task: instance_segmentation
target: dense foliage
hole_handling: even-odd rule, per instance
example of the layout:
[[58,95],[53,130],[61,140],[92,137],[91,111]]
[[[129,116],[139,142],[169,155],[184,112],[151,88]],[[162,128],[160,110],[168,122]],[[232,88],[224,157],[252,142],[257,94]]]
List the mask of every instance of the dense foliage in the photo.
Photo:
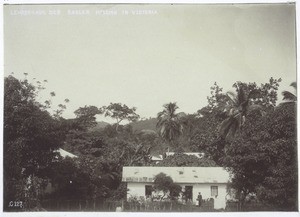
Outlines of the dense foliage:
[[155,164],[155,166],[159,166],[178,167],[211,167],[216,166],[216,163],[212,160],[205,157],[199,158],[195,156],[182,153],[176,153],[173,155],[171,155],[167,157],[157,164]]
[[[272,206],[277,210],[297,210],[297,152],[296,129],[296,110],[295,103],[283,103],[276,107],[277,97],[277,91],[280,80],[271,78],[269,83],[263,84],[260,87],[253,83],[248,84],[239,82],[233,85],[236,89],[239,103],[235,104],[227,103],[227,98],[225,94],[222,94],[222,89],[216,85],[212,88],[212,95],[209,99],[209,105],[198,112],[203,116],[199,119],[200,126],[195,131],[192,141],[193,149],[199,151],[203,151],[210,156],[220,165],[228,169],[233,176],[231,185],[236,191],[236,196],[243,206],[245,199],[250,193],[255,194],[260,202]],[[224,133],[224,127],[227,127],[226,131],[231,133],[230,139],[223,137]],[[255,91],[251,98],[244,96]],[[243,106],[239,106],[242,102],[246,102]],[[231,122],[235,125],[225,124]],[[256,109],[250,109],[251,105]],[[240,93],[242,89],[244,93]],[[238,107],[231,107],[234,105]]]
[[297,208],[297,182],[297,151],[296,132],[295,107],[287,104],[280,106],[257,121],[257,114],[252,114],[249,119],[241,136],[230,145],[226,151],[226,155],[223,160],[225,165],[229,167],[235,176],[232,183],[240,192],[242,197],[250,193],[255,192],[260,200],[275,207],[280,210],[296,210]]
[[30,179],[34,181],[36,176],[42,178],[47,177],[47,169],[56,157],[54,150],[61,146],[64,140],[65,130],[65,124],[63,120],[59,120],[51,116],[44,105],[40,104],[36,99],[39,89],[33,85],[29,83],[26,79],[21,81],[12,76],[8,76],[4,82],[4,139],[3,143],[4,147],[4,208],[6,209],[9,201],[27,201],[29,198],[25,190],[24,190]]
[[[154,184],[153,188],[156,193],[157,193],[157,197],[159,197],[161,201],[162,200],[166,198],[173,200],[177,199],[181,192],[181,186],[175,183],[174,182],[172,178],[163,173],[158,173],[154,178]],[[161,192],[162,194],[162,195],[160,194]]]
[[[108,106],[82,106],[75,111],[76,118],[67,120],[61,117],[66,105],[60,104],[56,111],[51,108],[51,99],[56,93],[50,92],[50,99],[43,104],[37,101],[38,93],[45,89],[41,84],[33,85],[26,80],[19,80],[12,76],[5,78],[4,89],[4,209],[8,210],[9,201],[24,201],[28,209],[39,205],[40,199],[105,199],[120,200],[126,198],[127,192],[126,184],[121,182],[123,166],[222,166],[232,174],[231,187],[236,191],[236,197],[242,205],[249,194],[254,195],[259,202],[273,207],[277,210],[297,210],[298,199],[297,194],[298,185],[297,162],[296,106],[297,99],[295,94],[285,91],[282,95],[287,102],[277,105],[278,96],[277,92],[281,79],[270,79],[268,83],[262,84],[237,82],[232,85],[236,91],[224,93],[222,88],[215,83],[208,98],[208,105],[200,109],[194,114],[177,113],[178,107],[176,103],[165,104],[162,111],[158,113],[158,118],[135,122],[139,118],[135,108],[119,103],[112,103]],[[154,188],[157,192],[164,192],[162,198],[167,196],[172,200],[176,200],[182,189],[173,182],[172,178],[163,174],[159,174],[155,177]],[[117,121],[114,125],[102,123],[103,128],[97,122],[97,115],[109,116]],[[58,157],[56,150],[61,147],[79,157],[71,159]],[[166,157],[157,164],[151,161],[151,156],[158,155],[166,156],[166,151],[174,151],[174,155]],[[187,156],[184,152],[204,152],[204,157]],[[49,183],[54,187],[46,194],[42,192]],[[134,122],[126,125],[119,124],[124,120]],[[291,85],[296,88],[296,82]]]

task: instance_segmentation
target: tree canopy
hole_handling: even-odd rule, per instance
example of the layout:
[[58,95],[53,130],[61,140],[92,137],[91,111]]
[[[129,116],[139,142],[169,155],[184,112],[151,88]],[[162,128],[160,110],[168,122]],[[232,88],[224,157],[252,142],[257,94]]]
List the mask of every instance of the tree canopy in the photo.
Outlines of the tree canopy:
[[203,157],[199,158],[193,155],[189,155],[182,153],[176,153],[173,155],[167,156],[167,157],[157,164],[154,166],[166,166],[170,167],[174,166],[179,167],[210,167],[217,166],[217,164],[212,160],[205,157]]
[[157,126],[160,136],[164,139],[171,144],[174,144],[174,140],[175,140],[181,135],[182,131],[182,126],[180,122],[179,121],[180,116],[175,112],[178,108],[178,107],[176,103],[168,103],[170,104],[165,104],[163,107],[163,111],[159,112],[157,115],[158,123],[157,121]]
[[[108,106],[99,107],[85,105],[75,110],[76,119],[65,119],[61,116],[66,107],[63,103],[59,105],[57,110],[53,110],[51,100],[57,93],[50,92],[50,99],[41,104],[37,99],[40,92],[45,89],[41,81],[33,86],[27,79],[21,80],[9,75],[4,82],[4,201],[37,199],[41,198],[40,193],[47,183],[51,182],[56,188],[47,198],[79,199],[123,199],[127,194],[126,186],[121,182],[123,166],[220,166],[226,168],[232,175],[231,187],[235,189],[237,197],[242,204],[250,193],[255,194],[260,203],[275,207],[278,210],[297,210],[297,197],[298,179],[297,168],[296,95],[286,91],[282,92],[284,100],[288,101],[277,106],[277,92],[281,79],[272,79],[263,84],[237,82],[233,84],[234,92],[223,93],[223,89],[216,82],[211,89],[211,95],[208,99],[208,104],[193,114],[178,113],[178,107],[176,103],[165,104],[162,111],[158,113],[157,119],[151,119],[148,129],[144,127],[141,121],[137,131],[132,124],[123,125],[119,124],[124,120],[131,122],[140,119],[135,108],[119,103],[112,103]],[[181,192],[181,187],[175,184],[171,177],[164,174],[158,174],[154,180],[154,191],[163,192],[161,199],[167,198],[175,201]],[[167,147],[176,152],[173,156],[168,156],[155,165],[151,161],[151,156],[165,152]],[[97,117],[101,113],[116,120],[115,124],[108,124],[95,128]],[[61,147],[77,155],[76,159],[58,157],[56,150]],[[203,152],[205,157],[199,158],[186,155],[182,152]],[[157,133],[153,126],[157,120]],[[291,85],[296,88],[296,82]],[[67,98],[64,103],[68,103]]]
[[[26,80],[19,80],[12,76],[7,76],[4,81],[4,150],[4,197],[6,201],[19,199],[25,201],[26,194],[23,191],[27,179],[32,176],[43,177],[47,176],[46,169],[52,163],[56,156],[55,150],[62,146],[65,136],[65,129],[61,121],[51,116],[44,106],[36,100],[37,93],[38,89]],[[21,185],[19,191],[17,185]]]
[[199,120],[199,124],[195,129],[191,144],[194,150],[198,151],[202,151],[213,158],[218,164],[228,169],[233,176],[231,186],[236,190],[239,201],[243,204],[248,194],[253,193],[257,195],[257,199],[262,203],[270,205],[274,207],[278,210],[297,210],[297,198],[295,189],[297,189],[297,162],[296,121],[295,105],[288,103],[277,106],[277,92],[280,80],[271,78],[268,83],[258,86],[254,83],[247,83],[237,82],[233,87],[238,87],[237,92],[243,88],[244,94],[241,94],[240,99],[247,99],[242,95],[246,96],[254,90],[258,90],[251,98],[246,100],[246,104],[259,106],[259,109],[237,109],[236,114],[244,112],[240,117],[245,116],[238,128],[240,132],[234,136],[231,140],[224,140],[221,135],[218,135],[218,130],[229,118],[233,118],[234,110],[230,109],[231,113],[224,113],[223,110],[227,104],[226,97],[222,97],[222,88],[218,87],[214,87],[212,93],[212,97],[209,101],[209,106],[199,111],[202,116]]
[[87,129],[91,127],[96,126],[97,122],[96,121],[96,115],[102,114],[102,111],[95,106],[84,106],[86,107],[81,107],[77,109],[74,113],[76,116],[77,122],[82,128]]
[[108,116],[114,119],[116,119],[116,128],[118,131],[119,124],[124,120],[132,121],[136,121],[138,120],[140,116],[136,113],[136,109],[135,107],[129,108],[127,105],[119,103],[110,103],[110,105],[106,106],[104,106],[101,108],[105,115],[106,116]]
[[164,173],[158,173],[154,178],[154,185],[153,187],[155,191],[159,194],[161,192],[164,194],[160,196],[160,200],[162,200],[166,197],[172,200],[173,200],[177,199],[181,192],[181,186],[175,183],[174,182],[172,178]]

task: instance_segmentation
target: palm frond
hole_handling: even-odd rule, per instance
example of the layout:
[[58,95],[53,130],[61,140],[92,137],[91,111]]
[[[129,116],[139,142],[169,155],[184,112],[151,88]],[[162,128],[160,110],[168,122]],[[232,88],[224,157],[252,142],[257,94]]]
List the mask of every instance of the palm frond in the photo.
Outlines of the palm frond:
[[297,97],[292,93],[288,91],[284,91],[282,92],[283,98],[283,100],[289,100],[296,101],[297,99]]
[[219,133],[222,139],[230,138],[228,139],[233,138],[237,131],[243,123],[243,118],[239,113],[238,116],[235,117],[231,116],[225,119],[221,124],[219,129]]
[[240,120],[236,119],[233,119],[231,123],[231,126],[227,135],[226,138],[229,139],[233,138],[240,127],[241,127]]
[[226,93],[226,95],[231,104],[236,105],[237,105],[238,101],[237,103],[237,94],[233,93],[235,92],[229,91]]
[[219,133],[222,138],[225,138],[227,135],[230,129],[232,122],[233,118],[231,117],[226,118],[223,122],[222,122],[220,126]]
[[181,133],[182,129],[182,124],[179,120],[179,117],[177,113],[176,115],[176,109],[177,111],[178,107],[175,102],[163,105],[164,109],[161,113],[160,111],[157,116],[158,120],[156,126],[161,137],[170,142],[177,138]]
[[237,91],[237,100],[239,105],[240,103],[240,106],[243,102],[247,101],[246,95],[243,89],[241,88],[240,87]]
[[297,89],[297,83],[296,82],[292,82],[290,86],[295,87],[293,88]]
[[293,100],[289,100],[282,102],[277,106],[280,106],[289,104],[293,105],[291,104],[295,104],[295,101]]

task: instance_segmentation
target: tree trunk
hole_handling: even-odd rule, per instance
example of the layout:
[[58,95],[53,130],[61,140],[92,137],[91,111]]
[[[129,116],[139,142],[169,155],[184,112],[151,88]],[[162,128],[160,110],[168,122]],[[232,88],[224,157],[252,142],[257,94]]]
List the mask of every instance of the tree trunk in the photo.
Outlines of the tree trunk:
[[119,131],[118,132],[120,122],[124,119],[118,120],[117,118],[116,129],[117,134]]

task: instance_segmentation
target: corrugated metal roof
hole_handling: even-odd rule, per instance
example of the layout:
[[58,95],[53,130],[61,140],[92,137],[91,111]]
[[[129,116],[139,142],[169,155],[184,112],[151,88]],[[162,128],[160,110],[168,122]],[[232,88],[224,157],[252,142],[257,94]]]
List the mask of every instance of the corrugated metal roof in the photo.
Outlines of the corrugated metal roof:
[[127,182],[152,182],[155,176],[160,173],[164,173],[172,178],[174,182],[179,183],[228,183],[230,179],[230,175],[226,170],[221,167],[123,167],[122,181]]

